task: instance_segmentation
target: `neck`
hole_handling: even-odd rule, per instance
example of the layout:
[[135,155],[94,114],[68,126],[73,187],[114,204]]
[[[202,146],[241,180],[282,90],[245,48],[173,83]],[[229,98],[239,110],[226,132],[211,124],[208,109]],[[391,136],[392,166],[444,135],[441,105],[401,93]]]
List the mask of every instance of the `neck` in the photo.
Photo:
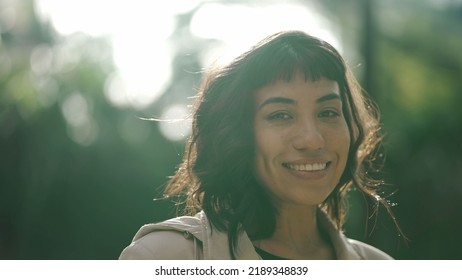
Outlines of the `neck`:
[[278,214],[275,232],[270,238],[262,240],[256,242],[256,246],[275,255],[291,259],[329,259],[333,258],[333,251],[331,245],[322,236],[317,225],[317,207],[295,206],[290,206],[280,207]]

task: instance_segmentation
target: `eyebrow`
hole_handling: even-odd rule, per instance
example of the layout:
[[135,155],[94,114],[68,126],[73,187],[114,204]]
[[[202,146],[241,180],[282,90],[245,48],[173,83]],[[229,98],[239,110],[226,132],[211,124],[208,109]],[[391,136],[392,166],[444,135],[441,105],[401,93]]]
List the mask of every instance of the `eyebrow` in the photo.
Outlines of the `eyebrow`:
[[330,93],[325,95],[317,99],[316,102],[317,104],[325,102],[332,100],[339,100],[341,101],[340,95],[336,93],[332,92]]
[[265,106],[269,104],[276,103],[290,104],[294,104],[298,103],[294,100],[289,98],[283,97],[272,97],[267,99],[259,105],[258,109],[260,109]]
[[[267,99],[259,105],[258,109],[260,109],[266,105],[274,103],[291,104],[295,104],[298,102],[290,98],[282,97],[272,97]],[[337,100],[341,101],[340,95],[336,93],[332,92],[331,93],[324,95],[316,100],[317,104],[325,102],[332,100]]]

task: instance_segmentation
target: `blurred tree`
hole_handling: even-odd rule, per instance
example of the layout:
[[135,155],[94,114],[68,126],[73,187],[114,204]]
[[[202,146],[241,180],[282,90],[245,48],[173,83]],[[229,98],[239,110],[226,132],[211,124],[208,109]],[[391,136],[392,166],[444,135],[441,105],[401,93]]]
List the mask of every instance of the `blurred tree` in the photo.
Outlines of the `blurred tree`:
[[462,114],[458,106],[462,101],[462,86],[460,82],[462,75],[462,58],[459,53],[462,48],[462,3],[458,1],[409,1],[405,2],[393,1],[382,1],[377,9],[381,11],[380,24],[379,50],[377,62],[378,81],[380,90],[379,101],[382,107],[385,130],[389,131],[388,144],[389,150],[388,181],[397,186],[399,190],[396,200],[398,204],[396,211],[401,218],[401,222],[411,241],[409,249],[397,251],[397,257],[412,259],[462,259],[462,244],[457,239],[458,233],[462,232],[462,220],[457,218],[462,212],[460,201],[462,200]]
[[8,30],[2,29],[0,49],[0,162],[0,258],[13,259],[115,259],[138,227],[155,216],[159,219],[169,214],[164,202],[153,203],[152,199],[158,194],[156,188],[164,182],[178,160],[178,145],[167,141],[157,130],[157,124],[140,120],[141,113],[128,108],[124,109],[115,108],[105,99],[104,90],[106,79],[113,69],[111,49],[105,38],[91,38],[83,34],[74,34],[64,38],[55,33],[47,22],[43,22],[36,16],[33,1],[13,1],[9,8],[17,13],[15,25]]

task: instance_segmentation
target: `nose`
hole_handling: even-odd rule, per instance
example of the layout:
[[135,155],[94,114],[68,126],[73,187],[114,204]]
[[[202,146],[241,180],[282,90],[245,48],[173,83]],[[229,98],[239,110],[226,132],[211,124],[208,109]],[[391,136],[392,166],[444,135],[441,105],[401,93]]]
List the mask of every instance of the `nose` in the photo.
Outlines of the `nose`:
[[325,146],[325,140],[322,133],[317,126],[313,121],[305,121],[295,128],[295,133],[293,139],[293,146],[296,150],[305,151],[314,151],[323,149]]

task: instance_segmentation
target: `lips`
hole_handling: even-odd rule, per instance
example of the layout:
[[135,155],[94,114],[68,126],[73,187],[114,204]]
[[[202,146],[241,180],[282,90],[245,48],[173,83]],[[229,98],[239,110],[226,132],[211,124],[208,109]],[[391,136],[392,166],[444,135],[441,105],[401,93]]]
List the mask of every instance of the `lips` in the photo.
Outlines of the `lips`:
[[302,161],[298,162],[283,163],[282,166],[288,170],[290,174],[296,177],[300,178],[304,180],[318,180],[325,177],[328,173],[328,169],[331,163],[330,161],[321,160],[319,161],[312,161],[308,163]]
[[283,163],[282,165],[286,168],[296,171],[308,171],[306,172],[315,171],[321,171],[326,169],[330,163],[331,162],[316,162],[312,163]]

